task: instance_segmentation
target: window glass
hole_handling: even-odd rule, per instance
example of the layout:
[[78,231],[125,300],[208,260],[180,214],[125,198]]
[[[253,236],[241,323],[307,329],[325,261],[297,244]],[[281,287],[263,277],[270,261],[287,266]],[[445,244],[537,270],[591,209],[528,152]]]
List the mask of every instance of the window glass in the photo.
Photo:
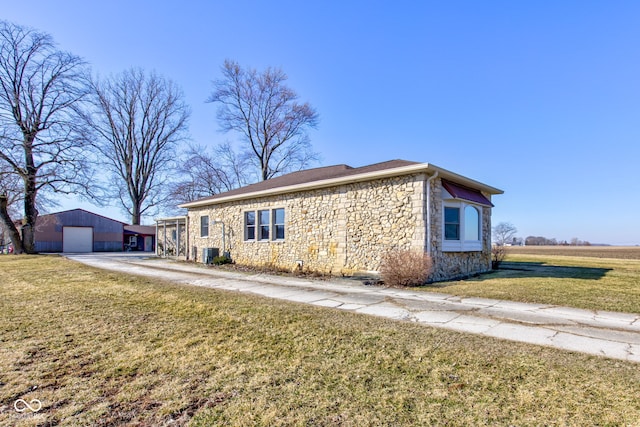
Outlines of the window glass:
[[202,216],[201,219],[201,237],[206,237],[208,236],[209,224],[209,217],[207,216]]
[[460,240],[460,208],[445,207],[445,240]]
[[245,240],[255,240],[255,231],[256,221],[255,212],[251,211],[245,213]]
[[269,210],[260,210],[258,212],[259,240],[268,240],[270,236],[269,233],[270,223],[269,214]]
[[480,240],[480,229],[479,212],[475,207],[471,206],[466,206],[464,213],[464,234],[465,240]]
[[285,210],[281,208],[282,209],[274,209],[272,212],[273,219],[274,235],[274,240],[280,239],[284,239],[285,235],[285,229],[284,225],[285,219]]

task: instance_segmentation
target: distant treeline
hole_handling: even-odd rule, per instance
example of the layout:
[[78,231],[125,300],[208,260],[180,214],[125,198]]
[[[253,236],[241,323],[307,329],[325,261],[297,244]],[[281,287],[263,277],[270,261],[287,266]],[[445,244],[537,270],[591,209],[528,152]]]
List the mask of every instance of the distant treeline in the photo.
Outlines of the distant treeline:
[[563,246],[591,246],[591,243],[587,241],[583,241],[577,238],[574,238],[569,241],[559,241],[554,238],[550,239],[545,237],[537,236],[528,236],[523,243],[527,246],[552,246],[556,245]]

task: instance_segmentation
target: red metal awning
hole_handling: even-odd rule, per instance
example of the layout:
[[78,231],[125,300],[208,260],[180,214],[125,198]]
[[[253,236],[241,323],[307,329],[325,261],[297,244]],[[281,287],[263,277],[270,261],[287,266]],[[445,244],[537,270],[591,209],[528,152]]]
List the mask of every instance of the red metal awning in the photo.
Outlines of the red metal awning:
[[453,197],[457,199],[461,199],[487,206],[495,206],[478,190],[472,189],[446,180],[442,180],[442,185]]

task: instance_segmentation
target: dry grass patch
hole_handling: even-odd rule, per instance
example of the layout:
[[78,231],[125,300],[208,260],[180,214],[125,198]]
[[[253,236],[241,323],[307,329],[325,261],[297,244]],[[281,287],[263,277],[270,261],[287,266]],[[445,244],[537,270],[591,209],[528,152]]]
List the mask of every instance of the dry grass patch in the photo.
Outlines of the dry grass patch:
[[514,246],[506,248],[510,254],[519,255],[525,254],[530,255],[572,256],[583,257],[608,258],[619,259],[633,259],[640,260],[640,246]]
[[[0,411],[0,425],[34,426],[39,425],[198,425],[346,425],[630,425],[640,420],[640,370],[633,364],[439,330],[422,326],[233,293],[181,286],[92,269],[57,257],[10,257],[0,257]],[[12,405],[17,398],[42,400],[43,410],[35,414],[17,414]]]
[[441,291],[462,296],[472,296],[586,308],[584,309],[640,313],[640,259],[585,257],[561,255],[551,255],[545,252],[540,254],[523,254],[511,253],[498,271],[462,281],[441,283],[437,285]]

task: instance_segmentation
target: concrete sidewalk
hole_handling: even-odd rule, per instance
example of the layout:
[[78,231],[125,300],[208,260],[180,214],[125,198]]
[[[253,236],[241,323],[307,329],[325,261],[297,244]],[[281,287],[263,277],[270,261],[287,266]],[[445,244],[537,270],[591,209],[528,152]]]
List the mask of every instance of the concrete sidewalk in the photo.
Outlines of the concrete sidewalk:
[[95,267],[164,279],[192,285],[257,294],[267,297],[407,321],[412,321],[431,326],[551,347],[640,363],[640,315],[614,312],[592,311],[565,307],[478,298],[464,298],[421,290],[387,288],[379,286],[367,286],[355,281],[342,279],[314,280],[259,274],[248,274],[210,269],[203,266],[132,254],[64,254],[69,258]]

